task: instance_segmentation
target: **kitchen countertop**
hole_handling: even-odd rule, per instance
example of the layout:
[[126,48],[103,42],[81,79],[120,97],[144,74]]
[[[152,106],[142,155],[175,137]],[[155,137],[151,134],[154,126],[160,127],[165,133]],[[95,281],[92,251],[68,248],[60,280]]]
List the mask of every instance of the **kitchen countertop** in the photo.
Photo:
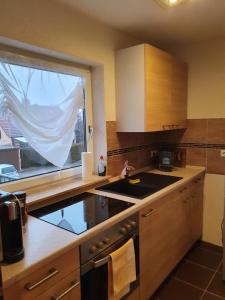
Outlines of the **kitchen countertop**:
[[32,188],[26,189],[27,196],[27,200],[26,200],[28,211],[33,210],[41,206],[45,206],[50,203],[53,198],[61,200],[68,196],[68,198],[71,194],[74,195],[81,192],[82,189],[89,190],[92,186],[101,185],[106,181],[112,176],[105,176],[101,177],[94,174],[91,178],[87,179],[82,178],[78,177],[70,177],[66,179],[54,181],[51,183],[39,185]]
[[[182,177],[184,178],[141,200],[132,198],[129,197],[91,189],[87,190],[89,192],[131,202],[137,205],[135,205],[99,224],[85,232],[79,235],[74,234],[50,224],[30,216],[28,217],[28,221],[26,233],[24,233],[24,241],[25,255],[24,259],[14,264],[2,266],[2,281],[3,287],[8,287],[16,281],[24,277],[33,272],[59,255],[81,244],[81,243],[108,228],[132,214],[138,211],[168,193],[185,184],[197,176],[205,173],[205,168],[201,167],[192,167],[191,166],[184,168],[177,168],[170,173],[157,170],[151,170],[150,172]],[[108,180],[112,181],[119,178],[118,177]],[[43,199],[39,198],[35,201],[40,201]]]

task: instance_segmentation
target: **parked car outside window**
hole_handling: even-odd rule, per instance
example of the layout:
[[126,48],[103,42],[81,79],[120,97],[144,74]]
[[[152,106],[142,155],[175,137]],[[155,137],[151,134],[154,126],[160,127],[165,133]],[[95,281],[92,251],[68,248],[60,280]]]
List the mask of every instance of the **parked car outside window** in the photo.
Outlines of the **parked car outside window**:
[[6,164],[0,164],[0,176],[9,178],[10,179],[18,179],[19,177],[19,175],[14,165]]

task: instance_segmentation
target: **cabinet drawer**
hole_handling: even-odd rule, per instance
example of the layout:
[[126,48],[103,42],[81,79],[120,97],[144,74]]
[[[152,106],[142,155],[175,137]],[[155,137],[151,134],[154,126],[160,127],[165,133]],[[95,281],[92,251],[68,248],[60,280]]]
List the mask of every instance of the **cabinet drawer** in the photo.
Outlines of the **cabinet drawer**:
[[36,300],[61,300],[59,299],[68,300],[79,300],[80,298],[80,270],[78,269],[67,276],[55,285],[49,289],[44,293],[35,299]]
[[185,198],[187,197],[187,194],[189,190],[189,184],[186,184],[174,190],[159,198],[155,201],[147,206],[141,210],[141,216],[143,217],[148,216],[150,212],[157,209],[162,207],[162,205],[170,205],[171,201],[174,201],[178,199]]
[[15,283],[12,288],[10,287],[3,290],[4,296],[4,300],[20,299],[25,300],[32,300],[36,298],[51,287],[78,268],[79,268],[79,252],[78,247],[56,258],[47,264],[43,266],[39,269],[29,275]]

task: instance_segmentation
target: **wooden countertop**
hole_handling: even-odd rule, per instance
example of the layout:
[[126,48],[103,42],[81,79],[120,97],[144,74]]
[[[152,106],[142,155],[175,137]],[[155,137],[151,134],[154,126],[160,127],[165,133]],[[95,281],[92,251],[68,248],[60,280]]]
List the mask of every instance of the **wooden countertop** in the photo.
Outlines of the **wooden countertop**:
[[[30,216],[28,217],[28,221],[26,233],[24,235],[24,241],[25,255],[24,259],[17,263],[2,266],[2,281],[3,287],[8,287],[16,281],[31,273],[59,255],[81,244],[81,243],[108,228],[132,214],[138,211],[167,193],[185,184],[197,176],[205,173],[205,168],[201,167],[192,167],[190,166],[186,168],[178,168],[169,173],[162,172],[158,170],[152,170],[149,172],[184,177],[181,180],[141,200],[137,200],[133,198],[100,191],[93,189],[88,190],[89,192],[131,202],[137,204],[97,225],[93,228],[79,235],[74,234],[50,224]],[[35,201],[44,201],[40,197],[41,191]],[[31,196],[29,204],[32,205]],[[49,195],[45,199],[49,200]],[[115,180],[114,178],[109,180],[111,181]],[[99,181],[97,181],[98,186]]]

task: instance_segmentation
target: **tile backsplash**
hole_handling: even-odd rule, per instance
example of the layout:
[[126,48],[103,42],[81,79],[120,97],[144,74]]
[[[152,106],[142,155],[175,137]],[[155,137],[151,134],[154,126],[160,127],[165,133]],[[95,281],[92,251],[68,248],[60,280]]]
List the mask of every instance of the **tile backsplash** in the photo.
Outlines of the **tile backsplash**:
[[220,174],[225,174],[225,158],[220,157],[220,150],[225,148],[225,118],[220,118],[216,119],[189,119],[187,122],[187,130],[177,130],[164,132],[146,133],[116,133],[116,121],[107,121],[107,150],[108,174],[115,175],[120,174],[125,160],[129,160],[129,163],[137,169],[145,167],[145,166],[154,165],[154,161],[150,157],[150,151],[157,149],[181,149],[185,152],[183,165],[188,164],[188,165],[205,166],[207,170],[207,173]]
[[191,165],[201,166],[205,166],[208,173],[225,175],[225,158],[220,157],[220,150],[225,149],[225,118],[219,118],[217,119],[188,119],[187,125],[187,129],[182,132],[175,133],[172,132],[168,133],[164,132],[160,134],[158,142],[165,147],[172,145],[186,150],[186,164]]
[[125,160],[128,160],[131,165],[138,169],[151,165],[155,162],[150,158],[150,149],[154,150],[158,146],[157,137],[157,133],[116,133],[116,121],[107,121],[107,164],[108,166],[107,173],[111,175],[119,175],[122,171]]

